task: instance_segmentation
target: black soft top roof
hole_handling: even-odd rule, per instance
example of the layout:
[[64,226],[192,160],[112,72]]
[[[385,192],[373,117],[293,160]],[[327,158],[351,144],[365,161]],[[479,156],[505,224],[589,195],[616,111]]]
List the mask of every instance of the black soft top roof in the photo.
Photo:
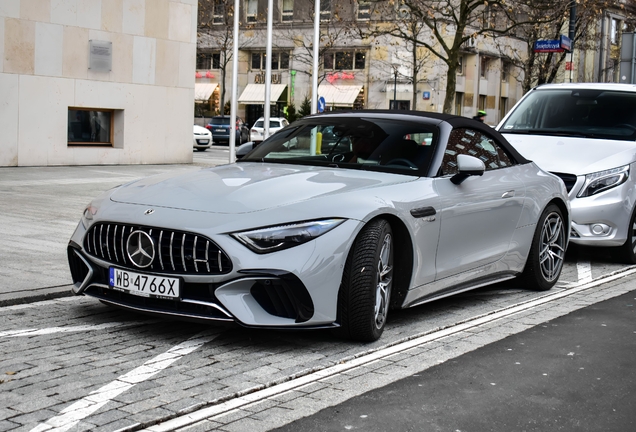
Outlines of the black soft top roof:
[[531,162],[523,157],[507,140],[503,135],[493,128],[482,122],[466,117],[450,114],[423,111],[385,110],[343,110],[339,111],[316,114],[302,118],[307,119],[325,116],[344,116],[349,117],[354,116],[359,117],[368,115],[375,116],[379,115],[385,118],[394,118],[402,120],[416,120],[412,117],[419,119],[428,119],[435,123],[446,122],[454,128],[461,127],[469,127],[483,132],[499,141],[520,165]]

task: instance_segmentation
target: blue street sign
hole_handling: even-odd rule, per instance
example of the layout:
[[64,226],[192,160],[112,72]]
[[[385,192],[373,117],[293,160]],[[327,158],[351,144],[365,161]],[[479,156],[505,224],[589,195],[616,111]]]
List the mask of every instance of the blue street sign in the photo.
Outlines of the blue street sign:
[[429,100],[430,98],[430,92],[426,91],[424,91],[423,94],[423,99],[425,100]]
[[561,46],[561,40],[538,40],[534,42],[533,52],[561,52],[564,50]]
[[321,96],[318,100],[318,106],[317,108],[320,113],[324,112],[326,104],[325,98]]

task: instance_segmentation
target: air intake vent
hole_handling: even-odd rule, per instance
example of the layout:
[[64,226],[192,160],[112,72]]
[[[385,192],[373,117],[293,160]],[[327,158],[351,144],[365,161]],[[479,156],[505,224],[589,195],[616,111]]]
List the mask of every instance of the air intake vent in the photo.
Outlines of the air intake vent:
[[574,186],[577,180],[577,176],[573,174],[560,173],[556,172],[551,173],[561,178],[565,185],[568,192],[569,193]]

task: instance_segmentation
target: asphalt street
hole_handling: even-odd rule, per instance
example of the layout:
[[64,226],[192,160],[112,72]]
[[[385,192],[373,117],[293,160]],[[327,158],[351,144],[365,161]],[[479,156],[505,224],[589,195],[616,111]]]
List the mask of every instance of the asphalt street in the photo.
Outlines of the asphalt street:
[[569,248],[564,270],[556,287],[545,293],[525,291],[509,281],[390,315],[383,339],[367,345],[337,340],[328,332],[275,332],[229,327],[195,325],[150,318],[110,308],[90,298],[70,296],[70,278],[66,261],[66,245],[86,204],[99,193],[124,182],[169,171],[188,172],[228,162],[228,147],[216,147],[205,152],[194,152],[192,165],[0,168],[0,431],[199,431],[337,430],[456,431],[545,430],[636,431],[635,378],[632,365],[636,347],[636,323],[633,310],[636,299],[636,267],[617,264],[604,249]]
[[422,372],[359,396],[277,429],[278,432],[316,432],[356,430],[369,432],[400,431],[443,431],[466,432],[509,431],[556,431],[623,432],[636,430],[636,371],[633,364],[636,353],[636,290],[623,295],[589,306],[475,350]]

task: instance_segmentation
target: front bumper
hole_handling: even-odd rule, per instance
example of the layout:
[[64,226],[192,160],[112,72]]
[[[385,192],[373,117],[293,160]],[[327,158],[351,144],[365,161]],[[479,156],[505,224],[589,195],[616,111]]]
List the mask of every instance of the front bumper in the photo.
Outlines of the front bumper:
[[630,235],[631,227],[629,226],[634,206],[634,184],[631,178],[626,182],[619,186],[589,197],[577,198],[576,195],[579,191],[584,181],[584,176],[578,178],[576,183],[570,192],[571,214],[571,234],[570,239],[572,243],[588,246],[614,247],[623,245]]
[[[73,281],[73,292],[77,295],[87,295],[117,306],[140,312],[197,321],[232,321],[248,327],[289,328],[322,328],[335,326],[338,292],[348,245],[337,243],[336,238],[350,238],[358,222],[348,221],[337,228],[350,232],[341,231],[333,237],[328,233],[308,243],[286,250],[264,255],[253,254],[242,245],[227,236],[213,239],[232,259],[232,270],[223,274],[195,274],[191,271],[153,270],[141,270],[123,262],[114,262],[106,256],[98,257],[93,246],[94,241],[80,223],[67,248],[68,259]],[[179,299],[170,299],[138,296],[133,293],[114,289],[109,286],[109,270],[111,266],[152,275],[175,277],[181,278],[181,291]],[[330,258],[325,265],[325,256]],[[108,245],[105,241],[104,252]]]

